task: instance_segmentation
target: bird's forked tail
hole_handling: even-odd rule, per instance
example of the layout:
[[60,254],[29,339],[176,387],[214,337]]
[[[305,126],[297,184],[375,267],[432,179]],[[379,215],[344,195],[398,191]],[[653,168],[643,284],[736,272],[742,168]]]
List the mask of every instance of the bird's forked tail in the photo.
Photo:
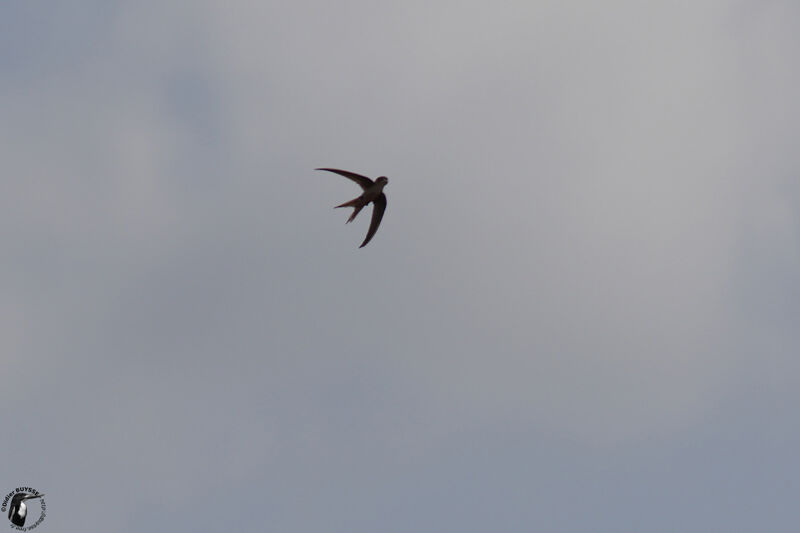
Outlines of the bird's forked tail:
[[335,206],[335,208],[348,207],[353,207],[354,211],[348,219],[346,223],[349,223],[353,221],[364,206],[360,201],[360,197],[354,199],[344,203],[340,205]]

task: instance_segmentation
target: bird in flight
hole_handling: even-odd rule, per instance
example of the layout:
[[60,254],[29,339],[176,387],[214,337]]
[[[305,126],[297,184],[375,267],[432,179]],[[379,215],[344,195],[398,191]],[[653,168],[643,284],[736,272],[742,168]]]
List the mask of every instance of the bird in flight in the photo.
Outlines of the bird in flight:
[[373,210],[370,225],[366,236],[359,248],[364,247],[372,238],[376,232],[381,221],[387,204],[386,197],[382,190],[388,183],[388,179],[383,176],[379,177],[374,181],[367,177],[348,171],[330,168],[319,168],[315,170],[323,170],[339,174],[357,183],[363,190],[361,196],[337,206],[334,208],[347,207],[353,207],[354,211],[349,218],[346,223],[352,222],[363,208],[371,202],[373,205]]

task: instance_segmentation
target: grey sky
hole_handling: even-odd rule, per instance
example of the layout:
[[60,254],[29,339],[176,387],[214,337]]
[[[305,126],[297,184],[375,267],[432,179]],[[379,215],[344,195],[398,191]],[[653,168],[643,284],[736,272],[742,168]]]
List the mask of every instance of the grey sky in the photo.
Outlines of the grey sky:
[[[291,2],[84,2],[73,6],[11,1],[0,4],[0,158],[3,170],[0,332],[1,492],[26,484],[46,493],[48,515],[40,531],[342,531],[697,531],[795,531],[798,520],[800,362],[800,102],[800,6],[789,1],[611,2],[304,1]],[[369,216],[345,226],[346,214],[332,207],[359,194],[353,182],[313,169],[322,165],[389,178],[387,215],[371,244],[359,251]]]

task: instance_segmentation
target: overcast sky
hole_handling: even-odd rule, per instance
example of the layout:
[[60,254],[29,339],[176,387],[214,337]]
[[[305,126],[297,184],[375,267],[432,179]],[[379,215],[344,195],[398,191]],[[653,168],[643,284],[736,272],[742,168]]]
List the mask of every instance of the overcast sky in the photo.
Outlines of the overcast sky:
[[[78,3],[7,1],[0,3],[0,244],[0,406],[0,494],[28,485],[46,494],[47,516],[39,531],[304,532],[621,532],[796,531],[800,518],[800,152],[800,6],[794,0],[606,1],[327,1],[87,0]],[[386,216],[373,241],[360,250],[370,213],[345,226],[348,212],[331,208],[360,194],[356,185],[320,166],[388,176]]]

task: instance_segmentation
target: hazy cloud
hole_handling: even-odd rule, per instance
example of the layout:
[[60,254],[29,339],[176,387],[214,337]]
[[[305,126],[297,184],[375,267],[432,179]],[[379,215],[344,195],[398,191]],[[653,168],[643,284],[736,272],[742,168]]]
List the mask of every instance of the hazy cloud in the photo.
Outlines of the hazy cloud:
[[[0,141],[5,180],[0,209],[3,243],[1,320],[3,375],[0,394],[5,416],[3,484],[34,486],[48,495],[47,527],[69,532],[100,524],[107,531],[140,531],[143,525],[174,530],[407,531],[519,529],[627,531],[790,530],[795,521],[796,419],[800,304],[800,189],[798,185],[798,8],[788,2],[610,3],[504,2],[371,3],[355,1],[335,3],[89,2],[67,8],[13,2],[0,6],[0,96],[3,100]],[[358,251],[367,221],[344,226],[345,214],[330,209],[357,193],[351,182],[312,169],[329,165],[389,179],[387,215],[373,243]]]

